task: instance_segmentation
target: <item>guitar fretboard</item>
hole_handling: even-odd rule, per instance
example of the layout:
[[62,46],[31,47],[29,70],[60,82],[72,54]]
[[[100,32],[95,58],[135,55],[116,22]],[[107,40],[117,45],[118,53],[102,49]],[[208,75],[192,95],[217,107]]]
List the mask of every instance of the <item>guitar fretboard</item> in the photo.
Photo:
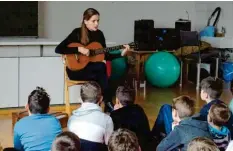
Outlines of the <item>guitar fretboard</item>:
[[119,45],[119,46],[110,47],[98,49],[94,49],[90,51],[92,52],[89,54],[93,56],[96,55],[101,54],[107,52],[115,50],[118,50],[124,48],[124,46],[123,45]]

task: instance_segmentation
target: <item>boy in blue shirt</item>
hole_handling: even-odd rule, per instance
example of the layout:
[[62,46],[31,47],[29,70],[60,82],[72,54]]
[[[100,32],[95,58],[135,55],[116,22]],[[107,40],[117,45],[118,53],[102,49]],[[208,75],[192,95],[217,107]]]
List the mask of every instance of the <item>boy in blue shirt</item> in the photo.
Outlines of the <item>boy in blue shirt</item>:
[[56,136],[62,132],[62,129],[59,120],[55,117],[51,115],[48,114],[49,110],[50,101],[50,97],[49,96],[43,88],[37,87],[36,90],[32,91],[28,98],[28,103],[26,106],[26,108],[29,114],[29,116],[23,118],[16,123],[14,129],[14,147],[16,150],[23,151],[35,150],[46,151],[50,150],[51,148],[52,143]]

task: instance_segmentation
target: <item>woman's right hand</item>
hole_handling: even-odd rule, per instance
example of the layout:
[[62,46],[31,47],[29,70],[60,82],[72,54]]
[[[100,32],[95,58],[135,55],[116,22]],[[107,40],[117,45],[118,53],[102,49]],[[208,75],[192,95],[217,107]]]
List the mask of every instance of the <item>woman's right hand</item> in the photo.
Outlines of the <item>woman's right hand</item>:
[[89,56],[90,52],[89,49],[87,49],[83,47],[78,47],[78,51],[84,55]]

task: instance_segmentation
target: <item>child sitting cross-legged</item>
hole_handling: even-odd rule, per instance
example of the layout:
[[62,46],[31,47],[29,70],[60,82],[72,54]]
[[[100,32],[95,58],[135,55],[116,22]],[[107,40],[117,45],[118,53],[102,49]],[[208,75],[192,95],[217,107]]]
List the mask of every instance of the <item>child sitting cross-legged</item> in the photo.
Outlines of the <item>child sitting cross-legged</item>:
[[175,128],[163,139],[157,147],[156,151],[167,151],[177,149],[181,151],[186,151],[188,145],[190,141],[197,137],[204,137],[211,138],[208,127],[208,123],[205,121],[197,120],[192,117],[190,117],[194,114],[194,110],[195,102],[190,97],[186,96],[181,96],[177,98],[175,98],[172,107],[173,127]]

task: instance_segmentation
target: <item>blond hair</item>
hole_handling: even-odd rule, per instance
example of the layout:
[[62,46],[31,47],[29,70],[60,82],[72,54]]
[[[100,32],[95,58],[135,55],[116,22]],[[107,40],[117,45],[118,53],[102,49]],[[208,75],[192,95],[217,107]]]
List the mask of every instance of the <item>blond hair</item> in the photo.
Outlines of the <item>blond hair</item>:
[[203,137],[196,137],[198,138],[194,138],[188,145],[187,151],[220,151],[216,144],[211,140],[209,138]]
[[188,117],[192,116],[194,114],[195,110],[195,101],[188,96],[184,95],[180,96],[176,98],[173,99],[173,103],[172,108],[176,110],[177,110],[178,113],[180,118],[182,119]]

